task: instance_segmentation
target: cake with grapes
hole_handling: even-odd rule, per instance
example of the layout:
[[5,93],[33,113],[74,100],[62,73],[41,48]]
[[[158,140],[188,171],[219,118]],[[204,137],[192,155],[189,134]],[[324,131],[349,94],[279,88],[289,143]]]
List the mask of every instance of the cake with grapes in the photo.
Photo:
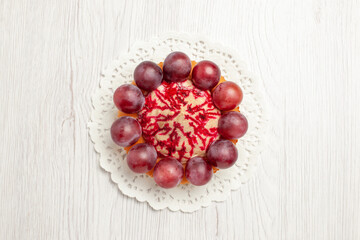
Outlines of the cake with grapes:
[[213,62],[205,60],[199,62],[191,61],[185,53],[179,52],[173,52],[166,57],[163,63],[156,64],[150,61],[141,62],[134,70],[134,79],[133,84],[125,84],[118,87],[114,93],[114,104],[119,109],[118,118],[112,125],[110,130],[113,141],[127,151],[126,161],[130,169],[136,173],[146,173],[154,178],[155,182],[162,188],[173,188],[180,184],[192,184],[198,186],[207,184],[211,179],[213,174],[220,169],[230,168],[237,161],[238,154],[235,144],[246,132],[248,128],[248,123],[246,117],[240,113],[239,108],[243,95],[241,88],[233,82],[225,80],[221,75],[219,67]]

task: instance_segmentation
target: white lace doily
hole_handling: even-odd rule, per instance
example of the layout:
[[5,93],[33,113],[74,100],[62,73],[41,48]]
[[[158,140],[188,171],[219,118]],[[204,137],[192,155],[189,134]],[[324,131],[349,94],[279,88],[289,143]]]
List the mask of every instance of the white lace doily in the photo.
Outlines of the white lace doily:
[[[115,182],[122,193],[130,197],[134,197],[141,202],[147,201],[155,210],[167,208],[173,211],[181,210],[188,213],[209,205],[213,201],[222,201],[226,199],[232,190],[237,189],[250,178],[254,171],[259,153],[263,144],[266,132],[266,118],[263,92],[259,87],[258,80],[247,71],[244,63],[240,61],[235,52],[217,43],[213,43],[200,36],[175,33],[171,33],[145,42],[136,42],[129,52],[118,59],[111,62],[101,75],[100,86],[92,97],[93,110],[91,120],[88,124],[91,138],[94,143],[95,149],[100,155],[100,166],[111,174],[111,179]],[[191,60],[199,61],[204,59],[213,61],[218,65],[225,79],[235,82],[242,88],[244,95],[243,101],[240,105],[240,111],[248,118],[249,128],[245,136],[238,141],[237,146],[239,154],[238,160],[235,165],[228,169],[218,171],[207,185],[199,187],[190,184],[182,185],[172,189],[164,189],[157,186],[152,178],[145,174],[135,174],[128,168],[125,158],[127,153],[122,148],[114,144],[110,135],[110,128],[113,122],[117,117],[117,110],[113,103],[113,94],[116,88],[123,84],[133,82],[133,70],[141,61],[148,60],[158,63],[164,61],[165,57],[173,51],[181,51],[187,54]]]

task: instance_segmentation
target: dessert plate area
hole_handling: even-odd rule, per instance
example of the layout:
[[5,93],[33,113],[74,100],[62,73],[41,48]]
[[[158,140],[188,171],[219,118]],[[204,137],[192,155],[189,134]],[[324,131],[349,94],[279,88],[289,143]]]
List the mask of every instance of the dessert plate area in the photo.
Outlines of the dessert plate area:
[[[94,144],[95,150],[99,153],[100,165],[103,169],[110,173],[111,180],[116,183],[120,191],[127,196],[136,198],[139,202],[146,202],[156,210],[167,208],[173,211],[191,212],[210,205],[212,201],[223,201],[229,196],[232,190],[236,190],[249,180],[256,168],[262,147],[267,138],[267,117],[266,104],[264,100],[264,93],[258,79],[246,69],[246,65],[237,55],[236,50],[228,48],[219,43],[213,42],[199,35],[190,35],[182,33],[169,33],[147,41],[134,43],[129,52],[112,61],[102,72],[99,86],[92,98],[92,102],[94,109],[91,115],[91,120],[88,125],[91,138]],[[238,160],[232,168],[219,170],[208,184],[200,187],[189,184],[180,185],[172,189],[164,189],[157,186],[151,177],[145,174],[134,174],[128,167],[126,163],[126,153],[124,149],[114,144],[111,138],[109,129],[112,123],[117,117],[117,110],[113,103],[113,94],[117,87],[123,84],[133,82],[133,70],[142,61],[148,60],[156,62],[162,62],[168,54],[174,51],[181,51],[187,54],[193,61],[210,60],[218,65],[224,78],[228,81],[232,81],[236,83],[242,88],[244,96],[239,110],[248,118],[249,128],[245,136],[240,139],[236,145],[239,155]]]

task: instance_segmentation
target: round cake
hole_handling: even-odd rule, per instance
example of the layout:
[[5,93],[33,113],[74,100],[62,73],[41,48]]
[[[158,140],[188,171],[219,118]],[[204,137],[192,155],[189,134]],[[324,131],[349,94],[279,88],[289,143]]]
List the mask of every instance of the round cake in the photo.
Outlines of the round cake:
[[205,156],[206,150],[211,143],[220,137],[217,130],[219,120],[221,113],[213,104],[210,91],[204,91],[199,89],[194,86],[191,80],[187,80],[179,83],[170,83],[164,82],[155,90],[150,93],[146,96],[144,108],[138,113],[138,120],[141,125],[143,137],[145,141],[153,145],[158,153],[160,157],[170,156],[175,158],[185,164],[191,157],[198,156]]
[[237,139],[243,136],[249,127],[246,117],[239,112],[239,105],[243,97],[242,89],[236,84],[223,78],[217,65],[212,61],[191,62],[188,56],[181,52],[173,52],[166,57],[163,63],[156,64],[150,61],[144,61],[134,69],[134,84],[125,84],[116,89],[114,96],[114,103],[119,110],[118,118],[112,125],[110,130],[113,141],[127,151],[127,164],[133,172],[141,174],[145,173],[153,177],[156,183],[162,188],[172,188],[181,183],[190,183],[197,186],[207,184],[211,179],[214,171],[231,167],[237,161],[238,153],[235,146]]

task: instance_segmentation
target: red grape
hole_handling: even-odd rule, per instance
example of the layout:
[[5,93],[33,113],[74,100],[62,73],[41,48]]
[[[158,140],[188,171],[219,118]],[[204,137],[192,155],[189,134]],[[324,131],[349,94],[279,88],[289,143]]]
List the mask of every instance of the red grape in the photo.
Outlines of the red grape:
[[172,188],[177,186],[181,181],[184,175],[184,170],[182,165],[179,161],[174,158],[170,157],[166,157],[158,162],[155,166],[154,170],[153,175],[155,181],[160,187],[165,188]]
[[140,143],[138,144],[137,144],[131,148],[127,155],[127,161],[129,168],[133,171],[137,173],[145,173],[149,171],[155,166],[157,157],[157,153],[154,147],[154,146],[151,145],[147,143]]
[[218,124],[218,131],[221,136],[228,139],[236,139],[240,138],[246,134],[248,127],[248,122],[245,116],[242,114],[238,112],[231,111],[224,114],[220,117]]
[[125,116],[118,118],[112,125],[111,128],[111,136],[113,140],[116,144],[120,146],[125,147],[132,145],[138,141],[140,137],[142,132],[141,127],[137,120],[131,117]]
[[173,52],[167,56],[164,62],[163,67],[164,79],[169,82],[180,82],[186,80],[186,79],[189,75],[191,71],[191,62],[189,58],[185,53],[179,52]]
[[227,140],[217,140],[210,145],[207,152],[207,158],[209,163],[214,166],[218,168],[223,169],[231,167],[236,162],[238,155],[238,154],[237,150],[235,146],[231,141]]
[[242,90],[241,89],[238,85],[233,82],[228,81],[220,84],[215,88],[212,94],[214,104],[218,109],[226,111],[234,109],[237,106],[241,103],[243,96]]
[[121,111],[127,113],[135,113],[139,111],[143,108],[145,101],[145,99],[140,89],[137,87],[131,84],[125,84],[116,89],[116,90],[113,97],[113,100],[117,108]]
[[210,61],[204,60],[196,64],[193,70],[192,74],[192,78],[194,85],[198,88],[202,90],[209,90],[215,87],[218,83],[220,79],[221,73],[219,67],[214,63]]
[[194,185],[199,186],[204,185],[210,181],[212,177],[213,171],[212,166],[207,162],[206,162],[204,158],[200,157],[194,157],[189,160],[188,161],[185,170],[185,175],[187,179],[191,183]]
[[162,80],[163,76],[163,73],[161,69],[158,65],[153,62],[149,61],[144,61],[139,64],[135,69],[134,74],[134,79],[137,86],[142,89],[149,92],[154,90],[161,85]]

